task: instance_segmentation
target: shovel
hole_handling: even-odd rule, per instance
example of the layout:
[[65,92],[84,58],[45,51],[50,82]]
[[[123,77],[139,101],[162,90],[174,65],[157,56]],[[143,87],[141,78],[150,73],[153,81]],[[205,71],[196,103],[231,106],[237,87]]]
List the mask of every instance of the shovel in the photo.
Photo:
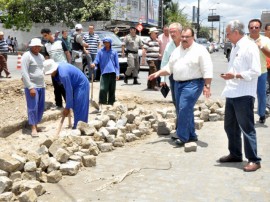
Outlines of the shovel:
[[[65,118],[65,116],[62,116],[62,117],[57,130],[56,136],[58,136],[62,128]],[[72,127],[71,118],[71,111],[68,115],[68,119],[69,125],[68,123],[68,128],[71,128]]]
[[91,80],[91,96],[90,100],[91,106],[92,106],[96,109],[99,110],[99,106],[93,99],[93,86],[94,74],[92,71]]

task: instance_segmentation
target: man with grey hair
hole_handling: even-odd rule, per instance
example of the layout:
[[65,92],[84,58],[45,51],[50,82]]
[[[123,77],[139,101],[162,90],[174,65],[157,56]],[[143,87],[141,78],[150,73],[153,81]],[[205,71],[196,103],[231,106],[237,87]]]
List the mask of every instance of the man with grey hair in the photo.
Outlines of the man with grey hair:
[[[161,69],[167,65],[170,57],[175,48],[179,46],[181,41],[181,37],[182,25],[179,23],[171,23],[169,27],[169,31],[172,41],[171,41],[167,44],[165,49],[163,55],[161,63]],[[175,105],[174,85],[173,75],[172,73],[169,77],[170,86],[173,103]],[[165,85],[166,81],[165,82],[166,78],[167,77],[163,76],[161,78],[161,86]]]
[[261,73],[261,67],[259,51],[255,43],[248,39],[244,32],[244,24],[237,20],[234,20],[229,22],[226,28],[226,36],[234,45],[230,56],[230,60],[228,64],[228,71],[220,76],[226,81],[226,85],[222,93],[222,95],[226,97],[224,128],[227,134],[228,142],[229,155],[219,158],[220,163],[235,162],[242,162],[242,148],[241,131],[243,134],[245,155],[248,160],[247,164],[243,169],[247,172],[255,171],[261,167],[260,163],[261,159],[257,154],[257,145],[256,132],[254,124],[254,112],[253,114],[258,78]]

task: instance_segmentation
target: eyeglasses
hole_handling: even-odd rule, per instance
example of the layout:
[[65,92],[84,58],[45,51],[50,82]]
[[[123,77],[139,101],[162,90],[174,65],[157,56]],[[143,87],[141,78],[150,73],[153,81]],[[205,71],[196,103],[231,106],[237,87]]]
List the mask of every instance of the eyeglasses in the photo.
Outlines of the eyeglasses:
[[182,39],[186,38],[187,39],[191,38],[192,37],[194,36],[181,36]]
[[255,26],[251,27],[248,28],[250,29],[259,29],[259,27]]

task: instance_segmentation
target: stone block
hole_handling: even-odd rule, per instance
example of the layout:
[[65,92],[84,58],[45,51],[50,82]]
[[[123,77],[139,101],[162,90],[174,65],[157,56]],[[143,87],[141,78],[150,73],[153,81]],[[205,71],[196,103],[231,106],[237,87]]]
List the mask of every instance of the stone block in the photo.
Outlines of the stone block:
[[50,183],[57,183],[62,179],[62,175],[61,171],[57,170],[55,170],[51,172],[47,175],[47,182]]
[[61,163],[66,163],[68,160],[70,155],[65,149],[61,148],[59,148],[55,154],[54,156],[57,161]]
[[195,129],[199,130],[203,127],[204,121],[202,120],[194,120],[195,125]]
[[4,192],[9,191],[12,187],[12,180],[5,176],[1,176],[0,179],[0,194],[2,194]]
[[36,202],[38,197],[33,189],[31,189],[29,190],[24,192],[20,194],[18,198],[19,202]]
[[82,162],[85,167],[91,167],[96,166],[96,157],[92,155],[86,155],[88,156],[83,156],[82,158]]
[[47,170],[48,173],[53,172],[51,171],[58,170],[59,169],[61,164],[53,157],[50,157],[49,160],[49,164]]
[[190,143],[185,143],[184,147],[184,151],[187,152],[196,152],[197,150],[197,146],[196,142],[188,142]]
[[100,151],[97,145],[95,146],[91,146],[90,149],[89,147],[90,155],[99,156],[97,155],[101,152]]
[[79,129],[83,135],[92,136],[96,133],[94,132],[97,132],[96,128],[94,126],[90,125],[87,123],[80,121],[79,121],[77,125],[77,129]]
[[17,170],[23,163],[19,161],[16,159],[15,159],[9,155],[3,153],[1,154],[0,155],[0,169],[5,171],[8,172],[13,172]]
[[35,171],[33,172],[23,172],[22,175],[22,179],[25,180],[36,180],[37,178],[36,179],[37,173]]
[[80,162],[74,161],[69,161],[63,164],[61,164],[60,169],[60,170],[62,174],[63,175],[67,175],[72,176],[77,174],[80,168],[81,164]]
[[20,191],[21,193],[32,189],[37,194],[35,195],[40,196],[46,192],[46,191],[40,182],[39,182],[35,180],[30,180],[26,181],[23,181],[20,186]]
[[5,170],[0,170],[0,177],[3,176],[9,177],[8,176],[8,172],[4,171]]
[[214,121],[218,121],[220,119],[220,115],[219,115],[215,113],[211,114],[209,114],[209,121],[214,122]]
[[135,134],[131,133],[127,133],[126,136],[126,140],[127,142],[131,142],[139,139]]
[[100,143],[102,144],[98,144],[98,147],[101,152],[109,152],[113,150],[113,146],[112,143]]
[[49,155],[42,155],[41,158],[39,168],[41,168],[43,171],[46,170],[49,165],[50,162]]
[[11,173],[9,177],[12,181],[19,180],[23,179],[22,178],[22,173],[20,171],[16,171],[16,172]]
[[0,201],[3,202],[9,202],[13,201],[14,194],[11,192],[7,192],[0,194]]
[[48,149],[45,145],[44,145],[40,146],[40,147],[37,151],[37,152],[39,155],[43,155],[48,154],[49,150]]
[[24,166],[24,171],[27,172],[32,172],[36,171],[37,167],[36,162],[32,161],[28,161],[30,162],[26,162]]

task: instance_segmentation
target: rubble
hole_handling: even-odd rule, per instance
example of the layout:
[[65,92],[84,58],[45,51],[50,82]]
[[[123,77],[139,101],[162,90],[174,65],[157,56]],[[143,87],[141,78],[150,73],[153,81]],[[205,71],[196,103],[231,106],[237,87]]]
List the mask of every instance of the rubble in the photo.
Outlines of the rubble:
[[[36,201],[38,197],[46,192],[41,182],[57,183],[61,180],[63,175],[76,175],[82,166],[87,167],[96,166],[98,155],[102,152],[108,152],[112,151],[118,147],[123,147],[128,142],[132,142],[151,134],[154,130],[159,135],[170,135],[175,128],[176,124],[176,113],[173,107],[161,109],[154,111],[147,110],[137,106],[136,104],[124,104],[117,102],[112,106],[106,107],[100,115],[96,116],[94,120],[89,121],[89,123],[79,122],[76,130],[69,130],[58,137],[52,136],[40,141],[39,148],[35,151],[29,151],[25,149],[19,153],[8,154],[0,153],[0,201],[7,201],[12,198],[17,197],[19,201]],[[221,100],[215,101],[207,100],[206,102],[198,101],[194,108],[195,124],[196,129],[202,129],[204,121],[216,121],[223,120],[224,116],[224,104]],[[197,151],[197,145],[194,141],[186,144],[184,148],[186,152]]]

